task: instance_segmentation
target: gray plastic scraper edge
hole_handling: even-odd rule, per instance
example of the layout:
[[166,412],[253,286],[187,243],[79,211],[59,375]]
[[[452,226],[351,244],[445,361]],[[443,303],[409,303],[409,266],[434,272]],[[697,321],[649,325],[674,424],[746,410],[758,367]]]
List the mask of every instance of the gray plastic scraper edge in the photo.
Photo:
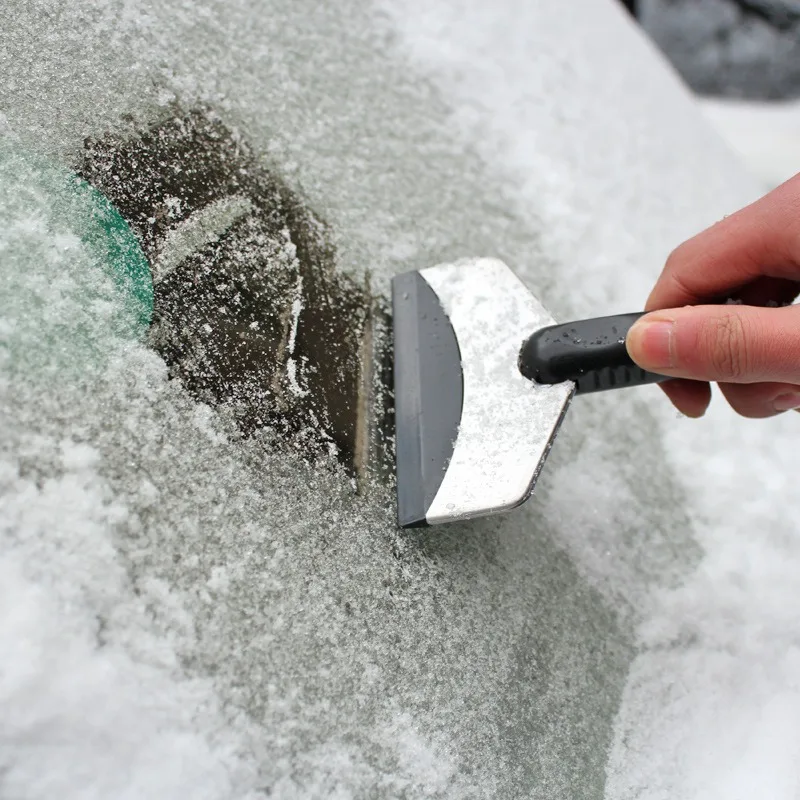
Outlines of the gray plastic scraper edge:
[[528,499],[574,391],[572,381],[544,386],[524,378],[517,363],[522,343],[537,329],[554,324],[554,320],[502,260],[482,258],[441,265],[396,276],[392,282],[398,521],[405,528],[462,520],[508,511]]

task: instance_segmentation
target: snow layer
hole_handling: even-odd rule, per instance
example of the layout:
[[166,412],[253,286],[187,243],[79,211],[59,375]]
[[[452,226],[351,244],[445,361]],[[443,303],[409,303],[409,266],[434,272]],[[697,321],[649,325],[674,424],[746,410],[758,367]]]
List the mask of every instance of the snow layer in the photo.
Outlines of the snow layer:
[[800,172],[800,101],[764,103],[703,98],[700,102],[703,112],[737,154],[741,157],[748,168],[769,190]]
[[[646,462],[637,429],[646,412],[639,408],[622,430],[609,431],[629,398],[605,396],[591,404],[576,401],[566,424],[587,432],[569,464],[549,474],[548,511],[575,560],[607,595],[634,605],[639,654],[631,669],[617,722],[605,796],[612,798],[797,797],[798,785],[795,710],[800,699],[796,670],[800,634],[794,609],[800,596],[796,579],[800,549],[791,481],[797,466],[787,439],[796,432],[794,415],[753,427],[718,408],[700,425],[674,419],[652,393],[640,395],[660,420],[665,452],[658,457],[674,467],[680,489],[665,484],[657,466]],[[691,99],[674,97],[665,105],[666,88],[653,63],[653,73],[626,71],[631,86],[612,85],[604,73],[596,83],[582,73],[582,125],[556,130],[561,120],[535,96],[526,103],[501,77],[522,72],[525,34],[521,33],[517,61],[513,37],[483,62],[470,57],[477,49],[491,47],[492,29],[462,11],[458,18],[439,5],[427,14],[429,37],[413,31],[416,14],[408,14],[409,43],[437,75],[444,94],[457,97],[455,113],[482,120],[481,134],[471,140],[522,183],[519,200],[535,205],[544,218],[548,253],[560,255],[558,272],[568,290],[572,313],[594,314],[606,296],[617,310],[637,302],[638,277],[653,279],[670,244],[680,240],[687,222],[698,228],[752,198],[754,191],[723,158],[689,110]],[[662,553],[649,542],[614,537],[615,522],[637,514],[641,533],[658,526],[632,510],[631,486],[671,512]],[[564,35],[563,63],[572,64],[577,52],[590,61],[612,18],[601,9],[580,9],[588,35]],[[559,165],[570,164],[577,171],[573,180],[554,180],[543,204],[537,181],[554,173],[519,131],[533,131],[539,143],[551,127],[551,148],[563,148]],[[704,556],[673,588],[654,588],[656,573],[666,577],[693,549],[681,536],[686,511]],[[611,91],[638,97],[643,117],[610,117],[599,110],[615,107]],[[646,138],[658,144],[644,158],[629,146]],[[638,487],[623,462],[634,460],[647,485]],[[599,476],[610,471],[613,490],[597,491]],[[663,161],[670,152],[683,155],[669,170]],[[616,153],[628,163],[623,169],[607,162]],[[637,95],[634,82],[648,83],[648,96]],[[452,43],[446,48],[436,45],[445,30]],[[614,270],[603,261],[612,251],[618,260]],[[574,469],[579,456],[587,471]],[[592,511],[571,502],[579,497]],[[673,201],[681,208],[659,207]],[[612,183],[622,173],[625,184]],[[598,106],[594,119],[586,112]]]
[[615,4],[584,0],[571,3],[395,2],[105,2],[17,3],[0,31],[4,146],[12,151],[0,179],[2,313],[1,458],[0,794],[15,797],[378,797],[707,798],[757,785],[779,799],[797,794],[792,736],[796,706],[797,509],[790,496],[797,460],[782,442],[794,432],[794,416],[754,425],[717,411],[703,424],[676,419],[653,388],[575,401],[531,503],[511,515],[408,536],[395,530],[390,486],[376,485],[359,497],[335,463],[317,465],[257,437],[243,441],[226,413],[196,403],[127,323],[126,303],[95,248],[93,209],[64,196],[65,175],[80,162],[84,137],[128,132],[201,103],[210,104],[333,229],[339,268],[358,276],[368,267],[380,292],[393,272],[481,254],[505,259],[558,318],[638,308],[672,245],[757,194],[659,57]]

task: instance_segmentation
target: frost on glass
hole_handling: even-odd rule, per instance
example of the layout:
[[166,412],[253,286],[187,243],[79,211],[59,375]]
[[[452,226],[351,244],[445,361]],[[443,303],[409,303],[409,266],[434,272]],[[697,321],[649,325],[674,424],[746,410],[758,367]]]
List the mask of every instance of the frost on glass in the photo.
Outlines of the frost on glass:
[[[797,526],[792,417],[748,427],[717,411],[700,426],[673,417],[652,387],[574,402],[541,475],[535,500],[507,516],[409,536],[395,530],[391,481],[376,475],[361,480],[319,440],[312,458],[301,430],[275,435],[271,424],[244,426],[250,393],[232,375],[221,403],[210,386],[226,362],[215,358],[215,342],[258,342],[256,314],[237,322],[229,279],[211,284],[207,256],[256,288],[252,259],[269,256],[285,321],[268,346],[284,366],[281,397],[289,404],[315,398],[300,339],[311,312],[311,270],[298,279],[301,240],[281,215],[262,217],[262,191],[297,198],[299,223],[324,222],[319,273],[347,281],[357,296],[385,298],[392,273],[475,256],[501,257],[558,320],[639,308],[668,252],[678,241],[753,198],[757,191],[703,123],[690,98],[615,4],[581,0],[565,3],[220,1],[15,3],[0,28],[0,132],[17,159],[2,174],[0,369],[0,794],[12,797],[359,797],[713,797],[712,789],[792,798],[795,778]],[[109,201],[127,224],[151,269],[154,314],[144,340],[107,249],[97,249],[94,192],[65,200],[62,182],[77,174]],[[210,180],[202,204],[177,191],[147,191],[141,216],[126,211],[124,198],[154,184],[143,138],[166,130],[166,150],[194,120],[220,137],[213,146],[186,146],[184,162],[198,169],[221,154],[230,182]],[[375,363],[359,413],[377,431],[377,389],[389,381]],[[137,161],[90,173],[125,151]],[[174,302],[185,291],[197,308]]]
[[[244,433],[235,405],[202,401],[189,375],[172,371],[156,332],[169,306],[163,283],[199,262],[193,281],[201,284],[203,263],[195,250],[165,274],[151,268],[153,308],[150,328],[141,325],[141,286],[129,276],[167,251],[160,241],[217,252],[229,241],[219,222],[252,212],[244,202],[214,208],[204,235],[147,237],[127,204],[81,162],[81,177],[16,145],[2,171],[3,331],[2,532],[5,583],[0,628],[8,665],[1,684],[3,740],[31,744],[2,751],[4,792],[24,796],[69,795],[87,769],[99,795],[202,792],[211,797],[255,796],[268,790],[281,797],[360,795],[468,797],[499,791],[516,793],[545,773],[558,792],[572,784],[571,760],[592,764],[578,782],[597,787],[609,734],[608,722],[576,741],[570,730],[613,715],[604,668],[623,663],[628,649],[611,611],[599,605],[542,525],[524,534],[500,522],[412,539],[395,530],[391,481],[376,479],[359,488],[343,463],[265,426]],[[286,360],[298,354],[313,271],[286,283]],[[278,235],[279,248],[266,239],[251,258],[281,274],[294,251]],[[124,222],[122,240],[107,232],[109,208]],[[188,214],[185,198],[172,194],[164,213]],[[541,754],[520,767],[513,766],[519,747]],[[572,629],[605,631],[600,646]],[[215,283],[207,298],[226,298],[226,284]],[[243,247],[229,263],[250,265]],[[191,318],[172,335],[192,336]],[[40,763],[46,756],[51,766],[39,783]]]

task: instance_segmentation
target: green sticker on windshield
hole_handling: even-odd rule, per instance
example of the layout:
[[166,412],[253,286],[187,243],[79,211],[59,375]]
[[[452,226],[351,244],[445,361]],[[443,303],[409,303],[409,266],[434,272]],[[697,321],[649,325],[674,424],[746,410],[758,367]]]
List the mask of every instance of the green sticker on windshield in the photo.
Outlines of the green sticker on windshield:
[[91,216],[91,223],[83,226],[80,238],[98,254],[107,267],[125,303],[133,314],[142,335],[148,330],[153,315],[153,287],[150,267],[138,241],[126,221],[104,195],[85,181],[74,175],[68,179],[68,189],[74,193]]
[[78,176],[42,157],[26,153],[7,140],[0,143],[0,371],[32,380],[42,378],[55,387],[59,380],[77,378],[108,363],[133,343],[144,341],[153,313],[153,288],[148,262],[131,228],[105,196]]

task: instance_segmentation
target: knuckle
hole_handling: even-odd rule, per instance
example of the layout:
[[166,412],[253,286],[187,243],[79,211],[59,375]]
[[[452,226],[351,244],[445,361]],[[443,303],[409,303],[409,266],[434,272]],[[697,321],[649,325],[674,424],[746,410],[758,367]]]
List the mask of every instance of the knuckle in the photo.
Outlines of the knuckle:
[[690,298],[695,296],[695,292],[688,283],[685,277],[679,272],[675,271],[669,274],[674,288],[681,297]]
[[680,282],[680,277],[683,269],[689,258],[689,253],[690,247],[689,243],[685,242],[671,251],[666,260],[663,272],[668,275],[674,280]]
[[697,296],[692,284],[691,277],[692,271],[687,267],[695,261],[695,248],[693,243],[690,239],[677,247],[669,254],[662,272],[662,280],[665,280],[670,287],[671,293],[676,296],[688,299]]
[[690,241],[685,241],[673,249],[667,257],[665,267],[670,270],[674,270],[683,264],[687,259],[687,254],[691,247]]
[[748,373],[750,361],[743,322],[740,317],[734,314],[724,314],[715,317],[707,323],[705,334],[708,356],[711,367],[720,380],[738,381]]

